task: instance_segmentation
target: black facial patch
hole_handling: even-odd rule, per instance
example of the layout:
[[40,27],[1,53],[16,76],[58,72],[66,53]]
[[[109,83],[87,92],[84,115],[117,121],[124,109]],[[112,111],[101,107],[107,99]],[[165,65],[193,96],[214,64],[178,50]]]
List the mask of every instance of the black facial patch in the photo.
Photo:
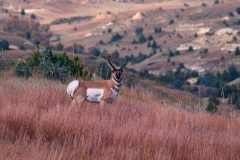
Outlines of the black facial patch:
[[116,71],[116,78],[118,79],[122,78],[121,77],[122,72],[120,71]]
[[116,80],[120,80],[122,76],[121,76],[123,71],[121,70],[113,70],[113,72],[116,78]]

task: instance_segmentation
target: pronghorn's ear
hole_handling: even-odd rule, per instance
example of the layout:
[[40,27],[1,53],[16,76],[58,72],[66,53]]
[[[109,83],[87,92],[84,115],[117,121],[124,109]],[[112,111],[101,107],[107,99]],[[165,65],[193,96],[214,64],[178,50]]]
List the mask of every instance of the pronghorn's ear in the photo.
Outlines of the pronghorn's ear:
[[126,62],[119,68],[122,69],[126,66],[126,65],[128,61],[128,58],[126,58]]
[[113,70],[116,70],[115,66],[111,63],[110,58],[110,56],[108,56],[108,61]]

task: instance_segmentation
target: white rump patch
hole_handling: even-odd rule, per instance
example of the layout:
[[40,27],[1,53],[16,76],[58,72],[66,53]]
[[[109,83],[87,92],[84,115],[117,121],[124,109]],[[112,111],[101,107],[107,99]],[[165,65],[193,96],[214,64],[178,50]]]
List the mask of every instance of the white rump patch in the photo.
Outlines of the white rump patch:
[[73,97],[73,95],[75,91],[78,87],[79,85],[79,81],[77,80],[72,80],[74,81],[70,82],[67,88],[67,92],[70,97]]
[[90,102],[100,102],[100,100],[102,97],[104,93],[104,89],[94,88],[89,88],[88,87],[87,92],[86,100]]

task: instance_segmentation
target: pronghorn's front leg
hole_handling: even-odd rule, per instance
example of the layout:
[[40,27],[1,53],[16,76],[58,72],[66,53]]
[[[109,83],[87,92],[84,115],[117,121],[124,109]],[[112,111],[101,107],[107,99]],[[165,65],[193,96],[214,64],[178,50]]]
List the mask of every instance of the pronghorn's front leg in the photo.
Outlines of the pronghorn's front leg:
[[106,101],[102,99],[100,101],[100,108],[103,109],[106,103]]

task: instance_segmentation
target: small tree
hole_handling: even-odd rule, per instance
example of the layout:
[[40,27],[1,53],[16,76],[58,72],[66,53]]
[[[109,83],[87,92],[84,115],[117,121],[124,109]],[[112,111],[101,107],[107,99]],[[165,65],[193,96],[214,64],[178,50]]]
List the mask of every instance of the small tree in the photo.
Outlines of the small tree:
[[174,24],[174,20],[172,19],[171,19],[168,24],[170,24],[168,25]]
[[1,52],[3,50],[9,50],[9,42],[8,41],[3,39],[3,40],[0,41],[0,48]]
[[135,30],[136,36],[142,35],[143,31],[143,28],[141,27],[137,27]]
[[174,55],[174,54],[170,49],[169,53],[169,57],[173,57]]
[[239,41],[238,40],[236,36],[235,36],[233,36],[232,41],[233,42]]
[[234,17],[234,16],[233,12],[229,12],[228,15],[230,17]]
[[237,14],[240,14],[240,7],[237,7],[236,10]]
[[171,60],[170,59],[170,57],[168,57],[167,62],[168,64]]
[[99,43],[100,45],[104,45],[104,41],[102,40],[100,40]]
[[108,28],[107,32],[110,33],[112,32],[112,29],[110,28]]
[[197,32],[196,34],[195,32],[194,37],[197,38],[198,36]]
[[180,68],[185,68],[184,64],[183,63],[179,63],[178,68],[179,68],[182,69]]
[[149,41],[153,40],[153,36],[151,35],[149,35],[148,40]]
[[240,55],[240,51],[238,46],[235,50],[235,55]]
[[152,47],[153,49],[157,48],[157,43],[154,41],[153,40]]
[[194,50],[192,46],[189,46],[188,51],[191,52]]
[[157,28],[154,28],[154,33],[158,33],[162,32],[162,30],[159,26],[159,28],[155,27]]
[[146,42],[146,39],[144,35],[142,33],[139,37],[139,41],[138,39],[139,44],[142,44]]
[[21,9],[20,13],[23,17],[25,14],[25,10],[23,9]]
[[220,1],[216,0],[214,2],[214,4],[219,4],[219,2]]
[[151,42],[149,41],[147,45],[148,48],[152,47],[151,46]]
[[204,3],[203,2],[201,6],[203,7],[206,7],[206,4]]
[[175,55],[180,55],[180,51],[176,50],[175,53]]
[[116,33],[116,34],[112,36],[111,41],[114,42],[119,40],[123,38],[123,36],[122,36],[118,33]]
[[134,39],[132,42],[132,44],[137,44],[137,41]]
[[208,54],[208,48],[205,48],[203,52],[206,54],[207,52]]
[[31,14],[30,17],[31,19],[35,20],[36,18],[35,14]]

